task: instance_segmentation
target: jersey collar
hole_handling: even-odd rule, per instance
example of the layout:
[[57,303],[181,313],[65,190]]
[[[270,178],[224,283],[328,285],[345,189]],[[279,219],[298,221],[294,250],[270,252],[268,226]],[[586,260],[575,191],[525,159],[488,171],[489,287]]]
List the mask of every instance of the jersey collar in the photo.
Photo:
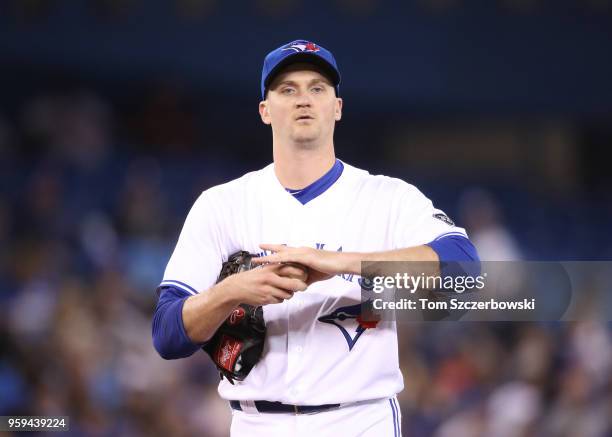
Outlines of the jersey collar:
[[342,174],[344,167],[343,163],[340,160],[336,159],[335,163],[329,171],[316,181],[304,188],[297,190],[285,188],[285,190],[294,196],[298,201],[304,205],[317,197],[323,193],[335,183]]

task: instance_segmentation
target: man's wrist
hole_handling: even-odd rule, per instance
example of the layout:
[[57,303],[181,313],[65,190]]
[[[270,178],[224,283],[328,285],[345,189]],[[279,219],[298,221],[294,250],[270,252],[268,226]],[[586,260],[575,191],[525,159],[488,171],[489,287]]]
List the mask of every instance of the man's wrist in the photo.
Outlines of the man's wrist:
[[344,256],[344,261],[341,274],[342,273],[361,275],[361,265],[363,260],[364,262],[365,253],[351,252],[344,253],[340,253]]
[[231,281],[228,281],[226,277],[226,279],[214,285],[210,290],[211,296],[209,297],[221,307],[225,306],[232,307],[232,308],[238,306],[241,302],[240,298],[233,287],[231,285]]

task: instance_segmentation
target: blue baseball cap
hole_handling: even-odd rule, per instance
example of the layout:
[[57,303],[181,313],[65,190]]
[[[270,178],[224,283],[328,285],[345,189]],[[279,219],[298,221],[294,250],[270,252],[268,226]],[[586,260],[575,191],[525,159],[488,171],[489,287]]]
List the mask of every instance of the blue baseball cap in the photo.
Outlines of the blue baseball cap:
[[336,95],[339,95],[339,86],[341,77],[334,57],[332,53],[326,49],[312,42],[305,40],[296,40],[282,46],[270,52],[264,60],[261,81],[261,87],[262,99],[265,99],[267,89],[274,78],[282,69],[291,64],[299,62],[304,62],[313,64],[319,67],[329,78],[335,87]]

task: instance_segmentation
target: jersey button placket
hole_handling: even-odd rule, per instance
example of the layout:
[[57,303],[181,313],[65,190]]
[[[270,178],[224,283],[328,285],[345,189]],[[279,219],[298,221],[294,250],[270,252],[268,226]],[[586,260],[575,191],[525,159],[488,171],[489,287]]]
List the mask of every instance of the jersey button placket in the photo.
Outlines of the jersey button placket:
[[[293,298],[288,301],[288,344],[287,357],[288,361],[287,366],[287,380],[291,387],[289,393],[292,398],[294,403],[298,403],[298,400],[301,395],[299,380],[303,361],[304,341],[303,335],[300,331],[300,313],[302,312],[304,303],[299,291]],[[290,242],[287,243],[292,246],[303,246],[308,239],[310,225],[306,208],[298,202],[294,202],[291,209],[292,216],[290,233]]]

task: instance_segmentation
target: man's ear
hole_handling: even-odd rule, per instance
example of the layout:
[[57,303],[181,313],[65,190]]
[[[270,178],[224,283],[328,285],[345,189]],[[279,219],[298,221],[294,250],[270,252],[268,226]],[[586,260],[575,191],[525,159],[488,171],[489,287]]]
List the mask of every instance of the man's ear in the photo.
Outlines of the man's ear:
[[267,103],[267,100],[264,100],[259,103],[259,112],[263,123],[267,125],[270,125],[271,123],[269,111]]
[[335,120],[340,122],[342,115],[343,100],[341,98],[337,98],[336,101],[337,102],[335,110]]

